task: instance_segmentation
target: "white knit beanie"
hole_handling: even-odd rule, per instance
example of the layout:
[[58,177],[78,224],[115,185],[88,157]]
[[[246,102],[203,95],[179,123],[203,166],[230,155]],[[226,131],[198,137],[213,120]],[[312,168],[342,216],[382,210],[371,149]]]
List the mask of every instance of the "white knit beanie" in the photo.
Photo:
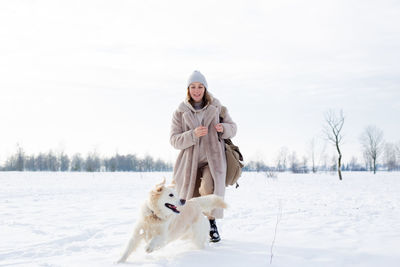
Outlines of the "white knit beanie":
[[190,84],[194,82],[199,82],[203,84],[207,89],[208,87],[207,82],[205,76],[199,71],[195,70],[191,75],[188,80],[187,85],[188,88]]

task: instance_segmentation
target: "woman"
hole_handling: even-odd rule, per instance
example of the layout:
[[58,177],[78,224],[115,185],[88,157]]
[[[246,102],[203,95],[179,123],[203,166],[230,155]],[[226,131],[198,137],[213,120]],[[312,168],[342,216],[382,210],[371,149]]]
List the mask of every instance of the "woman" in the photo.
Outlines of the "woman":
[[[220,122],[219,115],[222,107],[219,101],[208,92],[208,86],[205,77],[198,71],[194,71],[187,81],[187,97],[179,106],[173,115],[170,139],[172,146],[177,149],[181,150],[174,167],[173,179],[180,197],[187,200],[193,197],[214,194],[224,197],[225,191],[226,167],[225,148],[223,139],[231,138],[235,136],[237,127],[226,110],[223,122]],[[223,209],[216,209],[207,217],[210,221],[210,242],[220,242],[220,238],[216,224],[215,219],[223,217]]]

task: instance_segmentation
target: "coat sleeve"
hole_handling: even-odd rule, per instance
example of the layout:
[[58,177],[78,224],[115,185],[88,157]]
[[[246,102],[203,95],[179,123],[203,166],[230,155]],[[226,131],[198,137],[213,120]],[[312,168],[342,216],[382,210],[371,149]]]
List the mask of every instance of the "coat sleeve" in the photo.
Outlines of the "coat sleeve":
[[196,144],[198,137],[195,136],[194,131],[193,129],[186,131],[182,128],[182,114],[184,113],[176,111],[173,115],[172,123],[171,127],[170,140],[171,145],[176,149],[182,150],[192,146]]
[[237,127],[236,123],[234,122],[233,121],[229,114],[228,110],[226,108],[225,114],[222,125],[224,130],[222,135],[220,136],[224,139],[228,139],[232,138],[236,135]]

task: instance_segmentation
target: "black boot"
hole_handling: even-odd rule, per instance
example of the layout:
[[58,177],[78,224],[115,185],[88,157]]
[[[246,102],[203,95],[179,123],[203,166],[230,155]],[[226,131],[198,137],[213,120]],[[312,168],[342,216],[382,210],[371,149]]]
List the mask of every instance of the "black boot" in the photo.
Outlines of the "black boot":
[[221,239],[217,228],[215,219],[209,220],[210,222],[210,242],[219,242]]

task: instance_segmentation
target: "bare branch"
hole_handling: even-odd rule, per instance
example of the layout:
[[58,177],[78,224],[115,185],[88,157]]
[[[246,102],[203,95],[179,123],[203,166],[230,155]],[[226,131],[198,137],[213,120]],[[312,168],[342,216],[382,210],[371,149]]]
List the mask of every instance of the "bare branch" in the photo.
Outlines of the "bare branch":
[[324,115],[326,124],[324,127],[324,131],[327,138],[330,142],[334,144],[337,150],[338,154],[338,169],[339,179],[342,180],[341,171],[341,162],[342,154],[340,150],[340,145],[343,139],[343,134],[342,136],[341,132],[343,128],[345,117],[344,119],[343,111],[341,110],[338,116],[337,116],[333,110],[328,110]]
[[375,126],[371,125],[366,127],[364,131],[361,135],[360,137],[360,141],[364,149],[364,155],[369,159],[372,164],[374,175],[376,172],[377,160],[383,151],[384,145],[383,135],[383,131],[382,131],[378,128]]

